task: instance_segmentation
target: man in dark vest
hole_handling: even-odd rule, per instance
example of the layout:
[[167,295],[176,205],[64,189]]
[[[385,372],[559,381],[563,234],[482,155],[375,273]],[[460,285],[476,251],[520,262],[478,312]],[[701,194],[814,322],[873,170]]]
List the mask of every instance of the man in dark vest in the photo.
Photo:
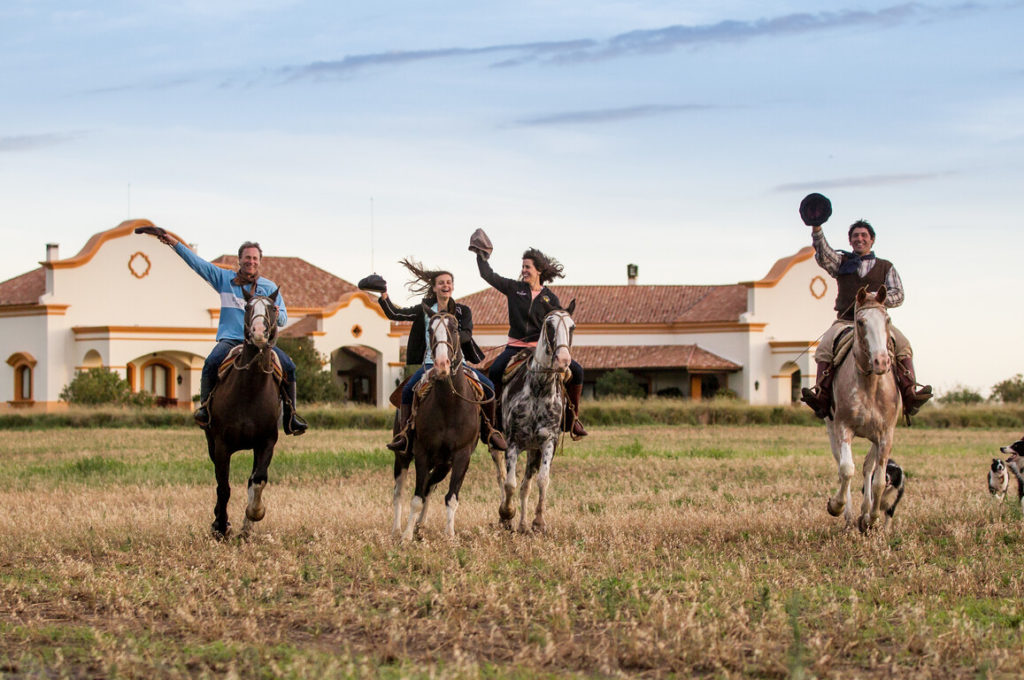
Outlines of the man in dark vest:
[[[814,357],[817,364],[816,386],[802,389],[802,401],[808,404],[819,418],[830,417],[832,403],[833,359],[833,345],[838,334],[854,323],[854,304],[858,290],[866,286],[869,292],[876,292],[883,284],[886,288],[885,307],[892,308],[900,306],[904,299],[904,290],[900,277],[891,262],[876,257],[872,250],[875,239],[875,230],[867,221],[860,220],[851,225],[848,232],[849,241],[853,252],[837,251],[832,249],[827,242],[820,224],[812,227],[812,240],[816,262],[831,276],[836,279],[838,291],[835,306],[838,316],[819,341]],[[932,397],[932,388],[928,386],[917,387],[910,345],[906,337],[893,325],[891,329],[895,347],[895,374],[902,397],[904,413],[909,416],[917,413],[921,406]]]

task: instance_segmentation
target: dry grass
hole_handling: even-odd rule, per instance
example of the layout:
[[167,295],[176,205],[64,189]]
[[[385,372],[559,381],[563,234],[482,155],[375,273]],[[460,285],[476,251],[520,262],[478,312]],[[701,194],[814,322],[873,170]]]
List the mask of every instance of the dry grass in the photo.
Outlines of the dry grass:
[[[0,509],[0,674],[12,677],[460,677],[609,676],[906,677],[1017,676],[1024,665],[1024,591],[1020,576],[1021,513],[1010,501],[999,506],[985,492],[985,472],[997,446],[1017,439],[1012,431],[901,430],[895,455],[910,477],[894,530],[864,537],[825,514],[825,500],[836,480],[822,427],[606,428],[555,456],[547,535],[511,535],[496,527],[497,491],[490,460],[479,448],[464,487],[453,544],[443,538],[442,486],[436,493],[422,541],[401,547],[390,538],[391,460],[379,431],[316,432],[279,444],[266,496],[268,512],[252,540],[217,543],[208,537],[215,492],[204,442],[196,430],[67,430],[0,433]],[[236,454],[230,516],[240,527],[250,455]]]

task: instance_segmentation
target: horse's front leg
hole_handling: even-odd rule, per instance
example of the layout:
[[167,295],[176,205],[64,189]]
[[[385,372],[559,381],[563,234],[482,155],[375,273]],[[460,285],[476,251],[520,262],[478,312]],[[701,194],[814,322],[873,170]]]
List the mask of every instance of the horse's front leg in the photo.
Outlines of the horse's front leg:
[[503,491],[506,476],[504,456],[504,452],[490,447],[487,447],[495,467],[496,478],[499,489],[499,493]]
[[[863,496],[858,524],[858,528],[862,533],[867,531],[874,523],[880,513],[881,492],[884,491],[884,468],[879,467],[878,463],[879,453],[879,444],[874,442],[865,459],[862,470],[863,478]],[[881,488],[877,485],[881,479]]]
[[247,536],[251,530],[253,523],[260,521],[264,518],[266,509],[262,494],[268,482],[268,469],[273,456],[275,441],[267,441],[262,446],[254,448],[253,468],[248,483],[248,499],[242,531],[243,536]]
[[876,466],[872,478],[872,503],[870,511],[870,526],[874,526],[883,512],[882,506],[886,483],[886,471],[891,452],[893,441],[893,432],[878,441],[876,456]]
[[411,461],[409,457],[403,454],[395,454],[394,471],[393,510],[393,522],[392,535],[398,538],[401,534],[402,497],[405,483],[408,476],[409,466]]
[[837,464],[839,488],[834,496],[829,498],[827,505],[828,513],[833,516],[837,516],[845,511],[845,517],[847,525],[853,524],[853,513],[850,502],[852,478],[855,472],[855,467],[852,454],[852,443],[853,433],[849,428],[840,425],[833,420],[828,420],[827,425],[832,453]]
[[520,490],[520,518],[518,528],[519,533],[529,533],[529,527],[526,520],[527,516],[527,506],[532,484],[533,477],[538,473],[540,462],[540,454],[539,450],[530,450],[528,453],[528,459],[523,481]]
[[505,474],[502,489],[502,498],[499,508],[500,523],[504,528],[511,529],[511,521],[515,516],[515,508],[512,501],[516,490],[517,472],[516,468],[519,454],[519,446],[510,441],[505,456]]
[[464,478],[469,466],[472,452],[475,447],[475,441],[465,449],[457,452],[454,457],[448,491],[445,497],[446,513],[446,535],[451,539],[455,539],[455,532],[454,528],[455,516],[459,503],[458,498]]
[[230,524],[228,520],[227,507],[231,492],[229,479],[230,463],[230,456],[221,445],[215,445],[211,440],[210,445],[210,457],[214,461],[216,484],[216,492],[217,498],[214,511],[216,516],[211,526],[212,535],[219,540],[227,537],[230,530]]
[[550,469],[554,454],[557,440],[551,439],[546,442],[541,450],[540,461],[540,465],[537,476],[537,480],[538,498],[535,515],[532,526],[534,531],[538,531],[542,532],[546,530],[546,523],[544,517],[544,510],[546,498],[546,493],[550,479]]

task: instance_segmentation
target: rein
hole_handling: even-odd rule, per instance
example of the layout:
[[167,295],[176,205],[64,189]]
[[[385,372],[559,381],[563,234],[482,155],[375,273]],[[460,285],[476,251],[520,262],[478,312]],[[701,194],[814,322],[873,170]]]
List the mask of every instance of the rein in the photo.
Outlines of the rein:
[[543,366],[537,361],[536,352],[532,358],[528,369],[530,373],[551,374],[564,374],[565,370],[559,369],[552,367],[558,350],[562,348],[569,350],[571,349],[571,334],[566,319],[569,318],[568,314],[560,314],[553,312],[545,318],[542,329],[546,330],[548,325],[548,318],[553,317],[556,319],[555,336],[558,337],[558,330],[565,329],[565,337],[569,338],[569,342],[555,344],[554,340],[548,338],[546,333],[542,333],[544,345],[548,351],[552,366]]
[[[494,397],[480,401],[463,396],[455,387],[453,380],[453,374],[464,369],[464,358],[461,352],[461,347],[458,342],[458,321],[455,316],[447,312],[439,312],[430,319],[430,335],[431,341],[430,346],[432,356],[437,357],[437,349],[442,346],[446,347],[449,356],[453,357],[449,373],[443,381],[447,384],[454,395],[463,401],[479,406],[494,401]],[[449,339],[443,341],[437,340],[433,331],[434,327],[434,319],[438,319],[448,327],[448,318],[453,321],[454,331],[449,333]]]

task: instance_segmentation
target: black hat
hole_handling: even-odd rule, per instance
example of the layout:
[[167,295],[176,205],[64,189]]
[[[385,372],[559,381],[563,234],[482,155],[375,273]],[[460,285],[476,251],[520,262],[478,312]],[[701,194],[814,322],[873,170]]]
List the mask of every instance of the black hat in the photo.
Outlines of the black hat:
[[832,213],[832,208],[829,199],[820,193],[810,193],[800,202],[799,213],[804,223],[809,226],[820,226],[828,220]]
[[134,234],[147,234],[155,236],[161,236],[166,235],[167,231],[162,228],[150,225],[148,226],[141,226],[134,229]]
[[356,286],[361,290],[383,293],[387,291],[387,285],[385,280],[379,275],[375,273],[361,279]]

